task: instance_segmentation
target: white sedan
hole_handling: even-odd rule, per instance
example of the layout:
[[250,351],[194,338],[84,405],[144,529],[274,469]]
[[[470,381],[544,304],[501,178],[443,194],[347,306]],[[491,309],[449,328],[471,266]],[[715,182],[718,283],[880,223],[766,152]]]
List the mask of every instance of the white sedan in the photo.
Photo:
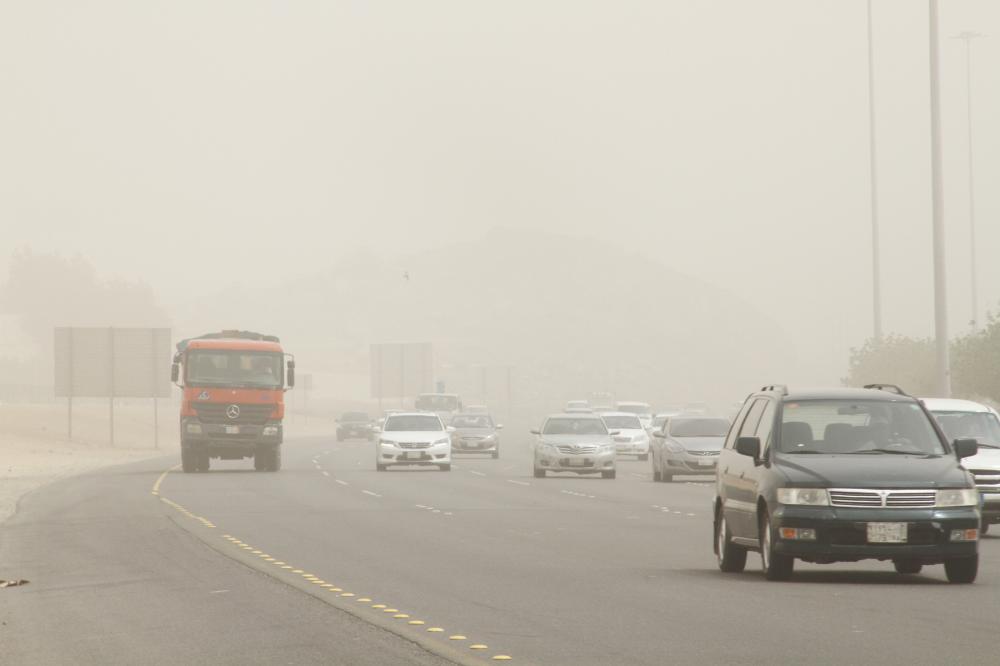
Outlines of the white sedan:
[[617,455],[636,455],[639,460],[648,460],[650,449],[650,437],[637,414],[625,412],[609,412],[601,415],[609,431],[617,431],[613,438]]
[[376,471],[384,471],[391,465],[426,466],[436,466],[442,471],[450,471],[452,457],[451,434],[452,428],[447,428],[437,414],[429,413],[397,413],[388,416],[378,435],[376,450]]

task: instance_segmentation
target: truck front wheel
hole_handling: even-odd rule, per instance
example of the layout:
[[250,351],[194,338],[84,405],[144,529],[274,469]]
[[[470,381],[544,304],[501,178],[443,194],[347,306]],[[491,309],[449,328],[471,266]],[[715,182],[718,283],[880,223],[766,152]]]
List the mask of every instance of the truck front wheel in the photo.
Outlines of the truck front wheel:
[[184,473],[192,473],[197,471],[197,452],[187,447],[182,447],[181,453],[182,461],[182,468]]
[[256,471],[276,471],[280,470],[281,464],[281,460],[280,447],[277,446],[272,448],[258,449],[254,457],[254,466]]

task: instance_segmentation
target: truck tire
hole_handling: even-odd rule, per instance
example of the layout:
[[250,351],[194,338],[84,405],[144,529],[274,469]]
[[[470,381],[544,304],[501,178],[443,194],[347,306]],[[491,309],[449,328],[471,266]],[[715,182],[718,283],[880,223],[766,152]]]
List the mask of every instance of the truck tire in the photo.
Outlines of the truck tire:
[[280,445],[272,448],[262,448],[257,450],[254,457],[254,467],[256,471],[268,471],[272,472],[280,470],[281,464]]
[[208,472],[210,468],[210,457],[208,451],[198,451],[196,456],[197,466],[197,470],[201,472]]
[[269,471],[275,472],[280,471],[282,463],[281,450],[280,445],[273,448],[271,454]]
[[197,465],[196,452],[189,448],[183,446],[181,451],[182,465],[183,473],[192,473],[197,471]]

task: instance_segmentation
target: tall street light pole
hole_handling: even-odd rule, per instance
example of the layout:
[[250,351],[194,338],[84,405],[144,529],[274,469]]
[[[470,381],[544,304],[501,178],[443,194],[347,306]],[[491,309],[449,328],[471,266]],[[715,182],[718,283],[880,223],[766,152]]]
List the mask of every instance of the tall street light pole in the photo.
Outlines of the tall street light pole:
[[978,287],[977,264],[975,195],[974,160],[972,96],[971,65],[971,49],[972,41],[985,35],[968,31],[964,31],[953,38],[965,41],[967,105],[967,126],[968,194],[970,253],[971,301],[971,315],[970,324],[973,330],[978,329]]
[[872,19],[872,0],[867,0],[867,30],[868,66],[869,135],[870,183],[870,209],[872,240],[873,315],[873,334],[876,342],[881,341],[883,336],[880,255],[880,240],[878,210],[878,195],[875,98],[873,34]]
[[936,379],[938,397],[951,397],[951,386],[947,310],[947,293],[945,243],[943,211],[943,189],[940,110],[939,69],[938,0],[929,0],[930,109],[931,113],[932,210],[933,230],[933,255],[935,299]]

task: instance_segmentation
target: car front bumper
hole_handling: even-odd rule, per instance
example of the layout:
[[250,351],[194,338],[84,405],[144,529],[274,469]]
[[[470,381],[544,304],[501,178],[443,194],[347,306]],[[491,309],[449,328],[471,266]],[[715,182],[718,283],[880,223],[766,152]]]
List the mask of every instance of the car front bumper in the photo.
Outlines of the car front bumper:
[[688,474],[692,475],[701,474],[707,474],[714,475],[716,471],[719,455],[695,455],[685,452],[675,452],[664,449],[663,453],[665,463],[672,473]]
[[647,455],[649,452],[649,443],[646,439],[641,441],[631,442],[616,442],[615,446],[617,455]]
[[456,453],[490,453],[498,449],[499,445],[499,439],[482,439],[476,440],[456,439],[452,441],[452,450]]
[[558,472],[593,473],[615,470],[615,451],[581,454],[568,454],[561,452],[556,453],[550,452],[540,452],[535,454],[535,468]]
[[372,430],[366,426],[343,426],[338,429],[338,436],[345,438],[371,438],[372,434]]
[[378,463],[384,465],[430,465],[451,464],[452,448],[450,444],[439,444],[419,449],[398,447],[398,446],[379,443],[377,447],[377,453]]
[[[948,559],[974,556],[978,551],[978,541],[953,541],[950,537],[952,530],[974,529],[980,527],[980,513],[978,507],[962,507],[943,509],[872,509],[829,507],[780,506],[770,516],[775,535],[775,551],[809,561],[823,563],[840,561],[911,559],[927,564],[939,563]],[[903,543],[868,543],[867,523],[907,523],[907,541]],[[812,541],[783,539],[778,536],[782,527],[815,529],[816,539]]]

